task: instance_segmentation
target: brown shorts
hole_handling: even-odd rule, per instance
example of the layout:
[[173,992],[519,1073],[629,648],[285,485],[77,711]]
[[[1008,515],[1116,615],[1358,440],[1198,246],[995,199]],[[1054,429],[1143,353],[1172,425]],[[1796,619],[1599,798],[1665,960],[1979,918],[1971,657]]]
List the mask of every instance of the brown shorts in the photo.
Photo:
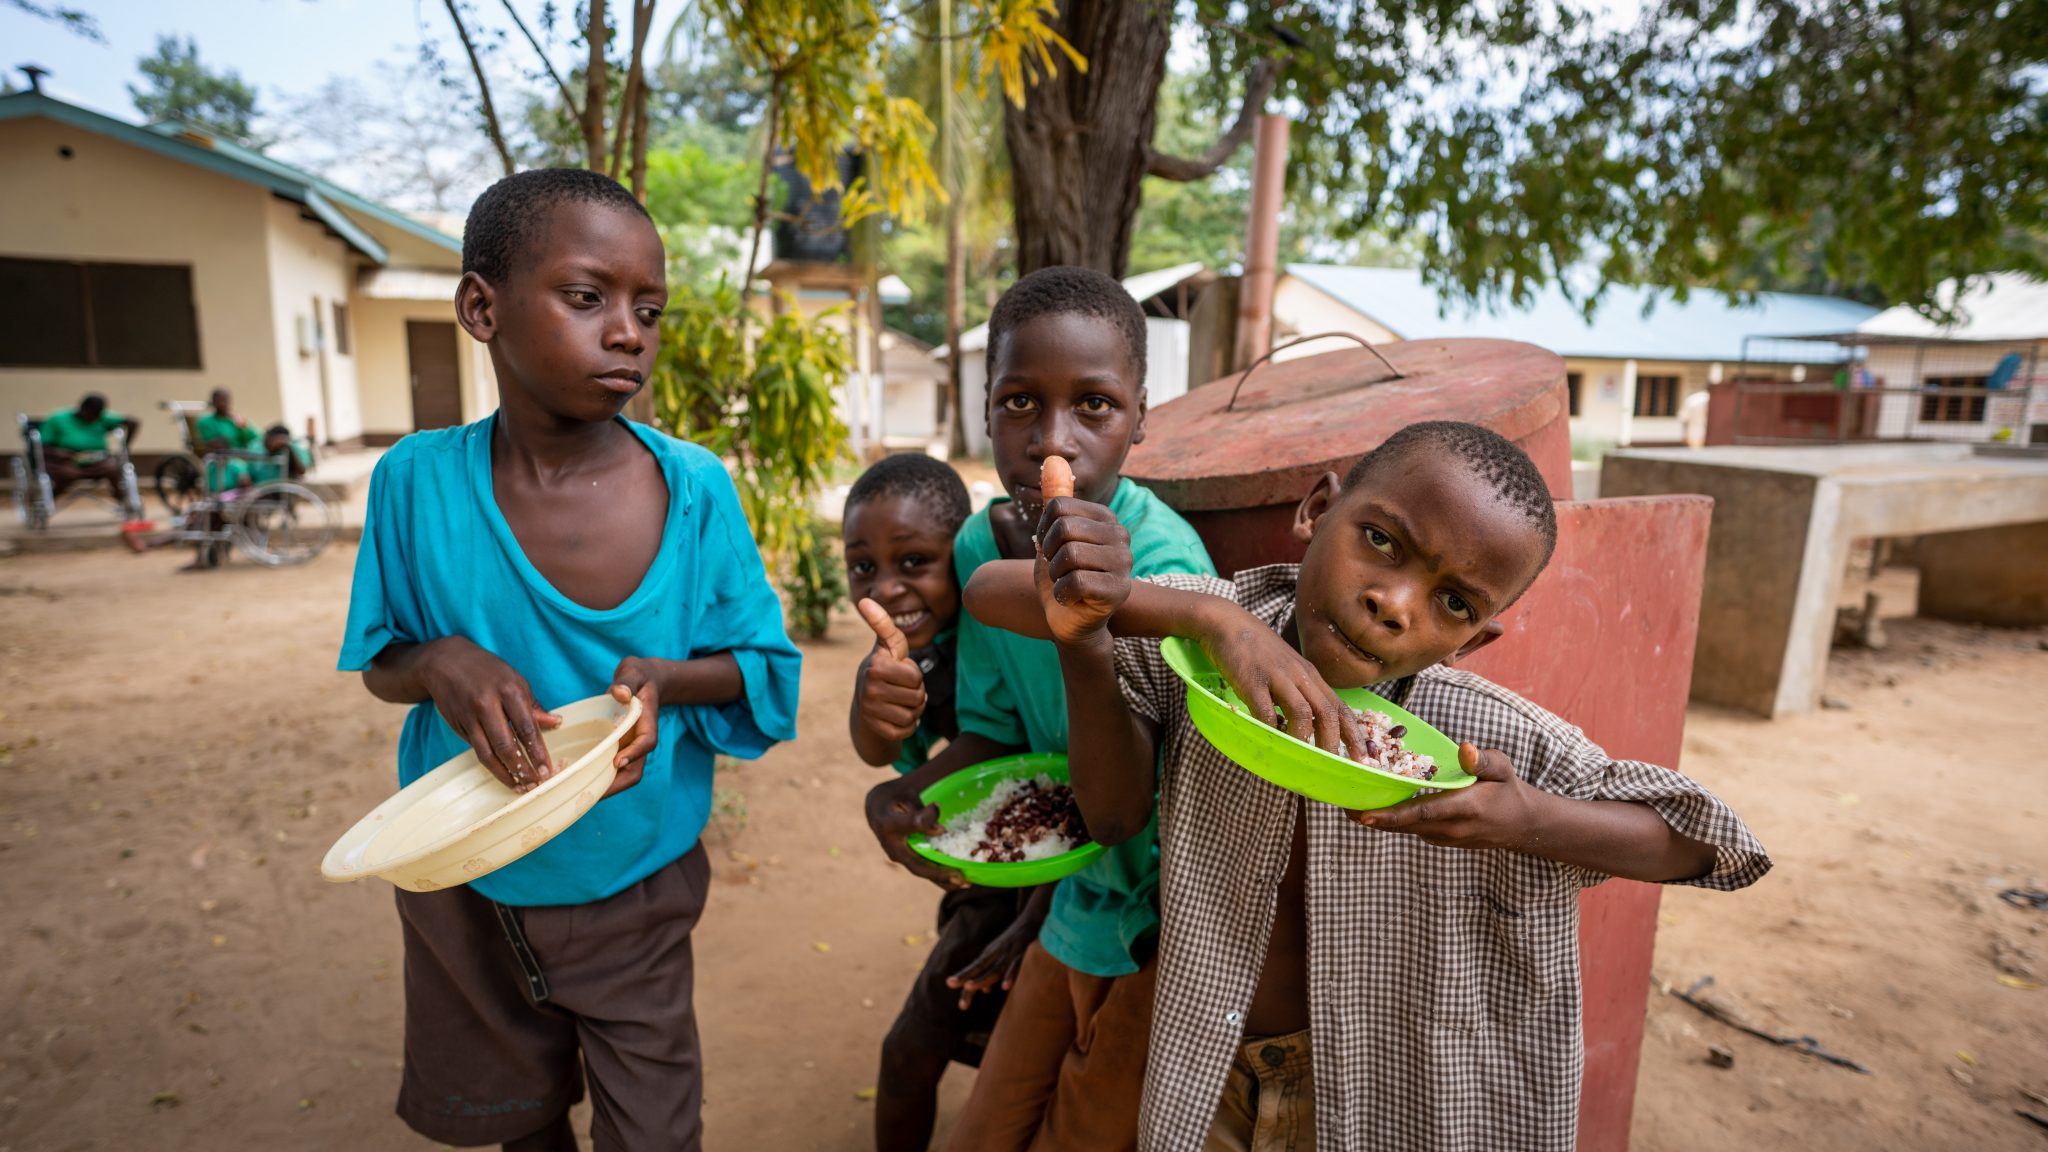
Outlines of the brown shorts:
[[[428,1138],[460,1146],[496,1145],[541,1130],[582,1098],[586,1071],[593,1104],[591,1140],[596,1150],[697,1149],[701,1142],[702,1065],[692,995],[693,967],[690,934],[704,907],[709,885],[709,860],[700,844],[675,862],[608,899],[585,905],[505,909],[465,886],[432,893],[397,892],[405,943],[406,1063],[396,1112],[409,1126]],[[513,936],[523,937],[526,959],[515,950]]]
[[959,1006],[960,990],[948,987],[945,980],[973,963],[992,942],[1015,922],[1030,889],[972,887],[947,891],[940,902],[937,921],[938,937],[890,1032],[890,1041],[905,1043],[921,1051],[942,1054],[953,1061],[977,1068],[1007,996],[999,985],[988,992],[977,993],[964,1012]]
[[1138,1112],[1147,1061],[1157,966],[1156,956],[1147,960],[1139,972],[1121,977],[1097,977],[1068,968],[1034,941],[995,1030],[968,1101],[953,1124],[947,1152],[1126,1152],[1136,1147]]
[[1287,1035],[1244,1041],[1233,1060],[1211,1129],[1204,1146],[1204,1152],[1316,1152],[1315,1115],[1310,1031],[1305,1030]]

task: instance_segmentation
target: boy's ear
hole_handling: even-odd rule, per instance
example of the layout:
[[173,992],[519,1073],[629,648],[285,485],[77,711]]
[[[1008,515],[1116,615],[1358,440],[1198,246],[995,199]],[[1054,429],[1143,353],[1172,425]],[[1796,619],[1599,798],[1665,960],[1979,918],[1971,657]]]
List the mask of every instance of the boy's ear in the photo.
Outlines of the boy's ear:
[[1341,481],[1335,472],[1326,472],[1318,480],[1310,492],[1297,507],[1291,531],[1295,539],[1305,545],[1312,540],[1316,523],[1335,503],[1341,493]]
[[1136,425],[1130,443],[1135,446],[1144,442],[1146,434],[1146,427],[1148,411],[1148,397],[1147,390],[1141,385],[1137,398],[1137,416]]
[[489,343],[495,334],[495,292],[492,286],[475,272],[465,272],[459,282],[455,298],[455,306],[458,322],[470,336],[480,343]]
[[1452,665],[1487,646],[1505,634],[1505,626],[1496,618],[1487,620],[1480,630],[1454,653],[1441,662],[1447,666]]

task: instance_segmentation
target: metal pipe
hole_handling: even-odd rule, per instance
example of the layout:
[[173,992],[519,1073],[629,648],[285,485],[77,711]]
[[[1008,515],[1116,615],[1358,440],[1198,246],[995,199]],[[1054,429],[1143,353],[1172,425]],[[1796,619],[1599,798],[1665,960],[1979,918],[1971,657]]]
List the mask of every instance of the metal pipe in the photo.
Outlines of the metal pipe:
[[1272,305],[1276,279],[1279,219],[1284,194],[1289,122],[1282,114],[1263,114],[1258,121],[1247,232],[1245,264],[1240,288],[1233,368],[1240,371],[1270,350],[1273,321]]

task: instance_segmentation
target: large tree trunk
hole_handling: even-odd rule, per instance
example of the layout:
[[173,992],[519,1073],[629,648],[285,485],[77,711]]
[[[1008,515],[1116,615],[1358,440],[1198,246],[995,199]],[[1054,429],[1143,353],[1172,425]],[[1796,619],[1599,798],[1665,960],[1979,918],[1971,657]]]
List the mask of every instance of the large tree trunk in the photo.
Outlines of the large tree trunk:
[[1172,7],[1163,0],[1068,0],[1054,27],[1089,62],[1085,73],[1062,62],[1058,75],[1029,88],[1024,108],[1006,104],[1004,126],[1011,165],[1019,276],[1051,265],[1085,265],[1121,279],[1125,270],[1144,177],[1149,164],[1157,91],[1162,80],[1171,37]]

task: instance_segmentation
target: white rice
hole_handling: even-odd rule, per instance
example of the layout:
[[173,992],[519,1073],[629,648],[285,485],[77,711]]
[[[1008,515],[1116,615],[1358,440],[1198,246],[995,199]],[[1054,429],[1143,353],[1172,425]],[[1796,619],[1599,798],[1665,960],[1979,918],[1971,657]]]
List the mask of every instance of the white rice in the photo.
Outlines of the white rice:
[[[1058,783],[1045,774],[1033,778],[1013,778],[1002,781],[991,794],[971,810],[957,814],[945,822],[939,835],[928,838],[928,847],[937,852],[957,859],[987,862],[987,855],[980,850],[987,837],[987,822],[1009,802],[1034,789],[1051,790]],[[1024,860],[1038,860],[1062,854],[1080,845],[1065,835],[1048,834],[1021,849]]]
[[1354,710],[1356,717],[1367,729],[1368,737],[1382,750],[1378,758],[1365,755],[1363,750],[1344,749],[1347,757],[1358,763],[1413,779],[1425,780],[1433,776],[1435,761],[1430,755],[1407,751],[1399,737],[1390,734],[1395,723],[1385,714],[1370,710]]

